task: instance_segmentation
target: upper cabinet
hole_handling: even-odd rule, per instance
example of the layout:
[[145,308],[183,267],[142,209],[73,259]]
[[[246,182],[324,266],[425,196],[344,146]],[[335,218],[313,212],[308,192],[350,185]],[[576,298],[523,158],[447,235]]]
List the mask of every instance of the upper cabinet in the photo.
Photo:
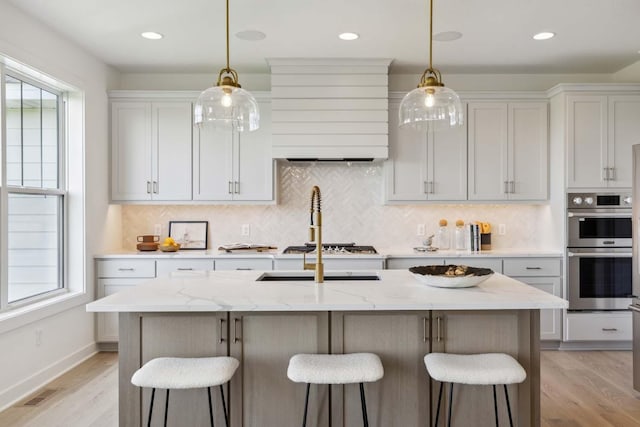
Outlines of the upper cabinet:
[[495,201],[500,200],[546,200],[548,196],[548,108],[546,102],[507,102],[482,101],[468,103],[468,138],[469,162],[468,196],[469,200]]
[[201,201],[270,201],[274,199],[273,182],[273,162],[271,154],[271,102],[259,99],[260,119],[260,128],[253,132],[233,132],[229,130],[197,129],[194,141],[193,177],[194,187],[193,199]]
[[386,191],[386,201],[458,201],[467,199],[467,138],[466,125],[450,130],[438,132],[418,131],[410,127],[398,127],[398,116],[399,102],[391,101],[389,107],[389,160],[385,163]]
[[157,102],[131,101],[111,101],[112,143],[112,201],[178,201],[191,200],[192,118],[192,103],[183,101]]
[[572,188],[608,188],[631,187],[632,178],[631,145],[640,143],[640,95],[588,95],[576,94],[567,96],[567,141],[568,145],[567,168],[567,187]]

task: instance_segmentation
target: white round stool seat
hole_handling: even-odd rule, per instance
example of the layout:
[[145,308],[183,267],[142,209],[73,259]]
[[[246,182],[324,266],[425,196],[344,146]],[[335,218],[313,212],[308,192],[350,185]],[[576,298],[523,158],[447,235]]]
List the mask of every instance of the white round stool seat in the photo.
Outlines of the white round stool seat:
[[373,382],[382,378],[384,374],[382,363],[377,355],[370,353],[353,353],[351,354],[301,354],[295,355],[290,359],[287,374],[292,381],[301,383],[322,384],[341,384]]
[[515,384],[523,382],[526,377],[526,372],[523,368],[512,356],[502,353],[475,354],[465,355],[442,353],[431,353],[424,357],[425,366],[431,377],[440,382],[480,385]]
[[239,361],[231,357],[213,357],[191,358],[163,357],[150,360],[135,372],[131,379],[132,384],[141,387],[167,389],[179,389],[202,388],[216,386],[226,383],[231,379],[239,365]]

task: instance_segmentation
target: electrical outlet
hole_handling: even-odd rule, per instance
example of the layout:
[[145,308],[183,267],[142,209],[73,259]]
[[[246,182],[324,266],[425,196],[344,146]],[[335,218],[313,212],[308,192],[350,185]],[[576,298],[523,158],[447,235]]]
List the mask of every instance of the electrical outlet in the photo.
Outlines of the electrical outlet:
[[425,234],[425,224],[418,224],[417,227],[417,236],[424,236]]
[[241,235],[244,236],[250,236],[250,224],[242,224],[241,229]]
[[42,330],[40,329],[36,329],[35,332],[35,343],[37,347],[41,346],[42,342]]
[[506,225],[504,224],[498,224],[498,234],[501,235],[505,235],[506,233]]
[[154,227],[154,235],[161,236],[162,234],[162,225],[160,224],[155,224]]

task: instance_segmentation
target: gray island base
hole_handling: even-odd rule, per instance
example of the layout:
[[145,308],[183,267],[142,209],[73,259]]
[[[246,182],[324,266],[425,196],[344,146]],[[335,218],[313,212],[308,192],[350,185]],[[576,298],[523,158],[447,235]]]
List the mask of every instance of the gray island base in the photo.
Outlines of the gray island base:
[[[232,426],[273,427],[300,425],[302,417],[305,387],[290,381],[285,374],[289,358],[296,353],[334,353],[373,352],[380,356],[386,373],[381,381],[365,385],[370,425],[381,427],[433,426],[439,383],[429,379],[422,359],[429,352],[469,353],[502,352],[513,355],[527,371],[527,379],[522,384],[508,386],[514,418],[519,426],[539,426],[540,420],[539,309],[566,308],[567,302],[497,273],[477,287],[462,289],[439,289],[420,284],[406,271],[377,271],[380,281],[310,283],[306,282],[257,282],[260,272],[200,272],[157,279],[89,304],[87,310],[99,312],[120,312],[119,373],[119,408],[120,426],[145,426],[151,390],[141,390],[130,383],[132,373],[150,359],[162,356],[195,357],[228,354],[240,360],[241,365],[227,388]],[[307,426],[362,426],[358,386],[312,386]],[[491,386],[457,386],[454,391],[452,420],[455,425],[494,425],[493,397]],[[202,390],[171,391],[168,425],[209,426],[206,391]],[[215,425],[224,425],[219,393],[214,393]],[[498,394],[500,418],[508,419],[503,393]],[[164,409],[164,392],[156,393],[155,407]],[[162,425],[162,417],[158,409],[151,425]],[[441,412],[441,425],[446,425],[446,410]],[[447,404],[448,392],[442,404]]]

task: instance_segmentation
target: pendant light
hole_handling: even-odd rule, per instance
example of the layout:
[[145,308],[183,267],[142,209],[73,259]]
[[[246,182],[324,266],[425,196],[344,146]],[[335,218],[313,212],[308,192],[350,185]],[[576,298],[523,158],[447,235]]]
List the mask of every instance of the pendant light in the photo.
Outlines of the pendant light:
[[433,0],[429,0],[429,67],[423,73],[418,87],[405,95],[400,105],[399,114],[399,126],[409,125],[419,129],[438,130],[451,128],[462,125],[464,117],[460,98],[453,90],[446,88],[442,82],[441,73],[432,66],[433,10]]
[[230,128],[239,132],[256,130],[259,126],[259,109],[255,98],[239,84],[237,72],[229,66],[229,0],[226,0],[226,67],[220,70],[216,85],[205,90],[199,96],[194,109],[194,121],[197,126],[212,125],[217,127]]

